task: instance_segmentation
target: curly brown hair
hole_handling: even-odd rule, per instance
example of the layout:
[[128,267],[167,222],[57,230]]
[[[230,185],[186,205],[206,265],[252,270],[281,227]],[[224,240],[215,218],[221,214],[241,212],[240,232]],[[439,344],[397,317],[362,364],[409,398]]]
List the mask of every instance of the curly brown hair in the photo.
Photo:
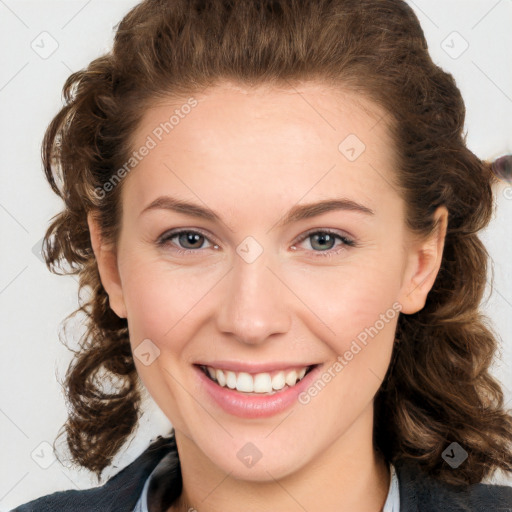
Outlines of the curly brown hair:
[[[63,427],[73,462],[100,475],[137,427],[144,390],[133,362],[127,321],[113,313],[101,281],[91,243],[86,214],[94,211],[104,240],[115,243],[119,232],[121,182],[106,194],[98,194],[133,151],[131,138],[146,108],[160,98],[189,95],[228,79],[242,84],[295,84],[312,79],[357,92],[384,108],[397,157],[396,180],[407,206],[406,221],[411,231],[425,237],[434,230],[433,215],[437,207],[444,204],[450,213],[441,267],[424,307],[415,314],[399,315],[393,359],[375,399],[374,443],[389,462],[411,458],[432,476],[452,484],[475,484],[499,469],[512,472],[512,415],[504,407],[503,391],[489,370],[498,349],[497,335],[479,307],[485,288],[489,256],[477,233],[489,223],[493,213],[493,185],[499,180],[488,161],[482,161],[466,147],[464,131],[465,106],[454,78],[431,61],[425,37],[415,14],[404,0],[209,0],[145,0],[130,11],[118,26],[112,51],[91,62],[86,69],[71,74],[63,87],[65,104],[48,127],[43,144],[44,171],[51,187],[65,202],[64,210],[54,217],[44,237],[43,254],[51,272],[79,274],[79,289],[89,289],[89,296],[71,316],[83,312],[86,330],[66,375],[65,385],[69,416]],[[442,459],[442,451],[455,440],[470,454],[456,472]],[[116,381],[113,393],[104,389],[105,383]],[[70,268],[61,268],[63,259]]]

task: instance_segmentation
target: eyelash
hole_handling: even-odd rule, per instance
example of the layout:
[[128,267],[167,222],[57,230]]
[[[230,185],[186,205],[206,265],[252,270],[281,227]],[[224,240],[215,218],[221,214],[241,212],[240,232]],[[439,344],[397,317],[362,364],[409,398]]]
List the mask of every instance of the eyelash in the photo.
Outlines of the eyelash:
[[[309,251],[316,253],[314,257],[332,257],[338,255],[343,251],[347,250],[347,247],[358,247],[355,241],[332,230],[328,229],[319,230],[317,229],[308,232],[301,236],[293,245],[300,243],[315,234],[328,234],[342,241],[343,245],[338,250],[330,249],[323,251]],[[175,231],[171,231],[160,236],[157,240],[157,245],[162,247],[168,245],[172,239],[184,233],[188,233],[199,234],[207,240],[211,242],[206,234],[199,230],[181,229]],[[180,255],[186,255],[199,252],[202,249],[183,249],[174,247],[173,251]]]

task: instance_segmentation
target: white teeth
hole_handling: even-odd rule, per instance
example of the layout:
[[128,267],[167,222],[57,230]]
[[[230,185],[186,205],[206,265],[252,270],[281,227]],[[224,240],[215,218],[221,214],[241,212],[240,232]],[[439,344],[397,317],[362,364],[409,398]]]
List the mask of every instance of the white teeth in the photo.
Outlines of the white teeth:
[[247,393],[255,392],[256,393],[270,393],[283,389],[286,385],[292,387],[305,376],[308,366],[299,370],[295,369],[287,371],[279,371],[272,376],[270,373],[265,372],[252,375],[246,372],[240,372],[238,373],[231,371],[216,369],[207,366],[206,369],[209,376],[217,382],[221,386]]
[[297,379],[297,372],[294,370],[291,371],[286,374],[286,376],[285,381],[287,385],[292,386],[296,383]]
[[256,375],[253,379],[253,391],[263,393],[267,392],[268,389],[272,389],[272,379],[268,373],[262,373]]
[[253,379],[250,374],[244,372],[240,372],[238,375],[236,384],[236,388],[238,391],[247,392],[253,392],[254,382],[253,384]]
[[222,370],[217,369],[216,372],[216,379],[221,386],[225,386],[226,385],[226,381],[225,376]]
[[235,389],[236,387],[237,382],[237,378],[235,373],[231,371],[226,371],[225,373],[227,386],[231,389]]
[[275,390],[279,390],[283,388],[286,384],[285,375],[283,371],[282,371],[278,373],[272,378],[272,388]]

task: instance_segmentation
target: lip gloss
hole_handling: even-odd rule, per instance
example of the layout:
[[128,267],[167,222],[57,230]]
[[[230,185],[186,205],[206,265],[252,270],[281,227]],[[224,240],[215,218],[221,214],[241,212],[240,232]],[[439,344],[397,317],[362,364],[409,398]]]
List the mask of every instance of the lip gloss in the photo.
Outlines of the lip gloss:
[[233,415],[245,418],[259,418],[270,417],[283,411],[298,401],[298,395],[307,389],[316,378],[322,365],[317,365],[300,381],[293,386],[283,390],[277,391],[273,394],[246,394],[220,385],[212,380],[197,366],[194,367],[197,372],[201,387],[212,400],[226,412]]

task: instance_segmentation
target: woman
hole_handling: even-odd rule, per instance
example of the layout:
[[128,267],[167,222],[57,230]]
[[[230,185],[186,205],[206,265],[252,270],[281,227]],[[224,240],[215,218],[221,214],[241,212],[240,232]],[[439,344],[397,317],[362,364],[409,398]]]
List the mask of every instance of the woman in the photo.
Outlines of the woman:
[[403,0],[217,1],[147,1],[136,6],[119,24],[113,51],[68,78],[65,88],[66,105],[48,127],[44,143],[45,172],[54,191],[65,200],[65,210],[56,217],[46,233],[46,262],[52,270],[63,259],[73,266],[92,295],[79,311],[86,314],[88,330],[66,380],[70,410],[65,430],[73,462],[100,475],[136,428],[142,394],[146,389],[174,426],[168,437],[159,436],[140,457],[100,488],[55,493],[19,507],[15,510],[260,511],[363,511],[512,510],[512,488],[481,483],[497,469],[512,471],[512,416],[504,407],[502,389],[489,370],[498,342],[478,308],[486,283],[487,253],[477,234],[492,218],[493,183],[510,176],[509,159],[501,159],[494,168],[467,149],[463,133],[465,106],[453,77],[432,63],[417,17]]

